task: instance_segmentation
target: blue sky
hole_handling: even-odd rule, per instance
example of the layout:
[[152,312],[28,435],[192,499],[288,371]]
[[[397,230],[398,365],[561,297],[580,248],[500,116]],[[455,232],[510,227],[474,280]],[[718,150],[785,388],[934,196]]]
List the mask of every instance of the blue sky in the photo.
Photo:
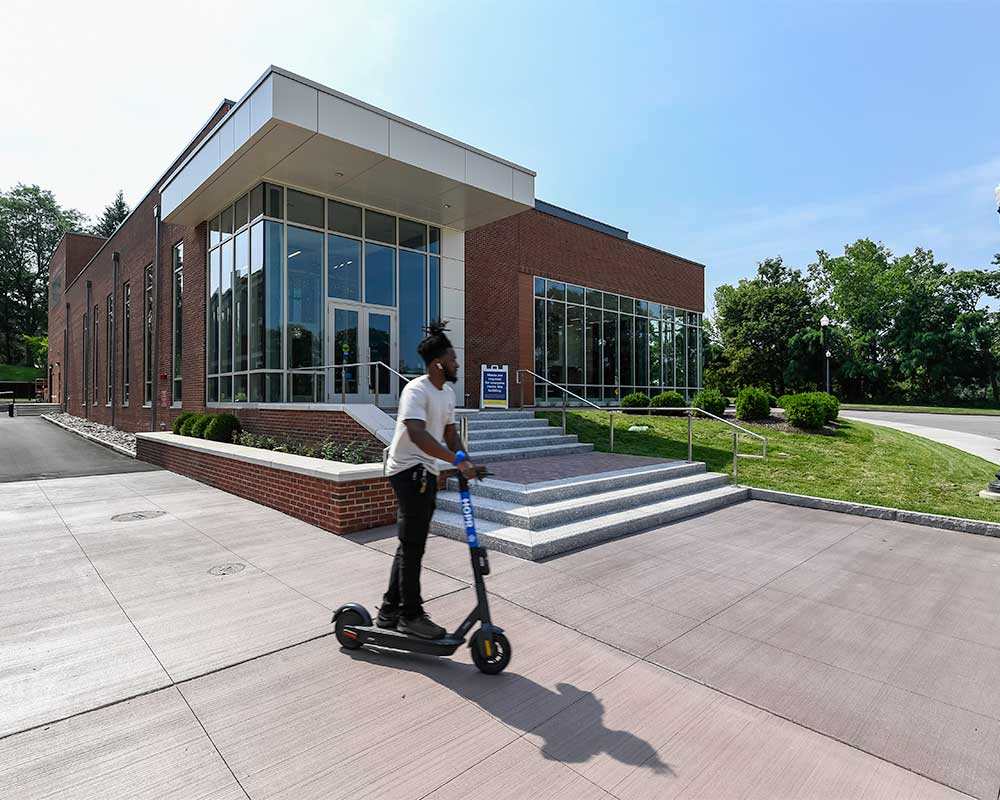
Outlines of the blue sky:
[[715,286],[752,274],[757,261],[776,254],[803,268],[820,248],[833,252],[863,235],[882,240],[898,253],[923,245],[955,267],[985,267],[1000,248],[1000,222],[992,191],[1000,176],[1000,3],[812,3],[302,2],[174,3],[172,15],[150,16],[140,3],[36,4],[14,0],[8,13],[12,43],[0,56],[0,88],[17,124],[0,126],[0,188],[22,180],[49,186],[65,204],[95,215],[120,186],[134,205],[223,95],[237,99],[269,62],[285,67],[538,171],[537,196],[628,230],[634,239],[707,263],[708,303]]

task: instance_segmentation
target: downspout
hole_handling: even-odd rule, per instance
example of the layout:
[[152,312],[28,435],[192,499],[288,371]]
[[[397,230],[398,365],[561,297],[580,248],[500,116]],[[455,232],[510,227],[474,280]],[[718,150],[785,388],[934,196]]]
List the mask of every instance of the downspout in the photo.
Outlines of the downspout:
[[157,431],[159,381],[159,322],[160,314],[159,295],[160,273],[160,208],[158,204],[154,209],[155,237],[153,303],[153,351],[151,429],[153,433]]
[[60,366],[60,400],[63,412],[67,412],[69,407],[66,395],[68,388],[67,382],[63,378],[68,374],[69,356],[69,348],[68,344],[70,329],[70,316],[71,308],[70,303],[65,303],[65,325],[63,355],[62,363]]
[[118,289],[120,269],[120,253],[116,251],[112,253],[113,269],[112,302],[114,313],[113,323],[111,327],[110,360],[108,367],[110,371],[111,397],[111,426],[116,428],[117,388],[117,332],[118,322],[121,312],[118,307]]
[[83,338],[83,363],[86,367],[83,372],[83,403],[85,418],[89,420],[90,410],[90,383],[93,366],[90,362],[91,345],[93,322],[91,315],[92,303],[92,283],[89,279],[86,283],[86,290],[87,302],[84,319],[86,320],[85,331]]

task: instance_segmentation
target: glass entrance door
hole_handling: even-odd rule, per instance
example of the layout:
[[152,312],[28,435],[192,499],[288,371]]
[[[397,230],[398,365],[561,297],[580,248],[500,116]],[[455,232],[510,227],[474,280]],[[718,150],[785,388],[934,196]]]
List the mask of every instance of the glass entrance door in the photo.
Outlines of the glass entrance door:
[[[327,322],[327,363],[336,365],[366,363],[379,361],[395,369],[398,362],[397,324],[395,311],[328,303]],[[332,370],[334,374],[328,381],[328,402],[375,403],[384,407],[394,407],[397,402],[399,386],[397,376],[383,368],[376,369],[363,366]]]

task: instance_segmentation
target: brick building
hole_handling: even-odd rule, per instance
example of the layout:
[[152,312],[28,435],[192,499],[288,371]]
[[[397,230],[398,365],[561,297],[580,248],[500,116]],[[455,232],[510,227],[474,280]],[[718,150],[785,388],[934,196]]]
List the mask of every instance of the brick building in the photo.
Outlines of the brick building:
[[[129,430],[160,430],[183,410],[234,409],[251,429],[362,436],[365,429],[341,415],[309,413],[370,404],[393,407],[404,378],[423,371],[414,349],[429,318],[446,319],[463,369],[456,395],[469,406],[478,405],[480,364],[503,364],[542,375],[549,385],[525,373],[527,402],[554,402],[560,385],[601,404],[614,404],[629,390],[694,392],[700,385],[700,332],[704,290],[703,265],[631,241],[626,232],[534,199],[535,173],[275,67],[268,68],[239,102],[224,101],[113,235],[108,240],[72,233],[65,235],[50,263],[49,364],[52,397],[69,412]],[[520,399],[512,376],[511,403]]]

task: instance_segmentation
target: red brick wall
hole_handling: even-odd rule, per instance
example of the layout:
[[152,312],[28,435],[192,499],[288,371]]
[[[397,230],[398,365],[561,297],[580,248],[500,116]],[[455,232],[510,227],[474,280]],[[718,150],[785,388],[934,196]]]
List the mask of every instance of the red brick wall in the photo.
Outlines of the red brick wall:
[[[534,369],[532,276],[545,277],[697,311],[704,310],[704,267],[697,263],[534,210],[530,210],[468,232],[465,237],[466,295],[466,345],[465,360],[466,392],[478,399],[481,363],[508,363],[512,368]],[[518,387],[511,376],[510,402],[516,405],[519,397]],[[525,386],[525,397],[530,397],[531,386]]]
[[388,480],[382,477],[348,482],[338,482],[250,463],[139,438],[137,442],[137,458],[165,468],[206,484],[275,509],[334,533],[341,534],[392,524],[396,521],[396,499]]

